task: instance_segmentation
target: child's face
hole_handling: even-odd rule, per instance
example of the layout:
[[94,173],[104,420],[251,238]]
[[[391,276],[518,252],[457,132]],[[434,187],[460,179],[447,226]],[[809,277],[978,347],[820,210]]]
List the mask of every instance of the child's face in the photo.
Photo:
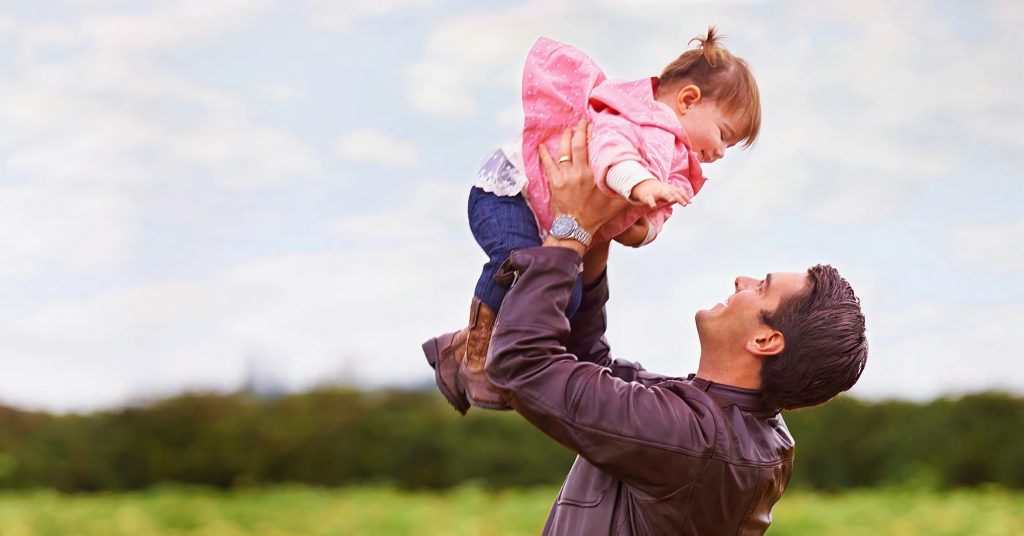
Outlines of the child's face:
[[713,162],[724,157],[725,150],[736,143],[736,121],[733,114],[729,114],[713,101],[707,101],[702,99],[688,107],[678,110],[680,121],[688,136],[691,146],[691,150],[697,154],[699,160],[703,163]]

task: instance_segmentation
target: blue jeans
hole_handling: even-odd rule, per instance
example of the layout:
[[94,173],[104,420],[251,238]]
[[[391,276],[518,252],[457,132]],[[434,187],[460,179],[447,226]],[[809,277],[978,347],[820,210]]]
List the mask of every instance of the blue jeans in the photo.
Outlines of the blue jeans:
[[[488,257],[476,286],[475,296],[497,313],[508,289],[497,283],[493,278],[498,268],[509,256],[512,250],[540,246],[541,242],[535,218],[522,194],[515,196],[499,196],[489,193],[478,187],[473,187],[469,195],[468,212],[470,227],[474,237]],[[582,297],[582,273],[575,282],[566,311],[566,316],[571,318],[579,308]]]

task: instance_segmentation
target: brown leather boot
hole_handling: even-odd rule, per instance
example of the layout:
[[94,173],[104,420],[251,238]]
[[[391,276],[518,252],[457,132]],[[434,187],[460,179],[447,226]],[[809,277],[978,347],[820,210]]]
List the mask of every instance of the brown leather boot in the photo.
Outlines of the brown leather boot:
[[422,347],[428,362],[435,372],[435,382],[438,388],[450,405],[463,415],[468,411],[470,404],[459,378],[460,366],[466,352],[466,347],[469,331],[468,327],[456,332],[444,334],[423,343]]
[[471,311],[468,338],[466,344],[467,350],[459,371],[459,381],[464,388],[466,397],[473,406],[496,410],[507,410],[511,409],[499,390],[488,380],[484,371],[490,339],[495,321],[495,313],[485,304],[478,299],[474,297],[471,307]]

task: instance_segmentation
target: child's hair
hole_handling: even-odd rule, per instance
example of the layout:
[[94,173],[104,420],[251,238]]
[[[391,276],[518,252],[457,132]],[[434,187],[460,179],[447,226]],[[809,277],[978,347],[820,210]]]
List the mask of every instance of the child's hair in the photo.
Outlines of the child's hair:
[[689,42],[698,42],[697,48],[684,53],[666,67],[658,79],[658,94],[680,87],[680,83],[697,85],[701,91],[702,98],[717,102],[728,112],[737,114],[739,130],[737,134],[745,147],[752,145],[757,138],[760,128],[761,114],[758,88],[752,72],[744,60],[734,56],[718,42],[723,38],[718,35],[716,27],[710,26],[705,38],[696,37]]

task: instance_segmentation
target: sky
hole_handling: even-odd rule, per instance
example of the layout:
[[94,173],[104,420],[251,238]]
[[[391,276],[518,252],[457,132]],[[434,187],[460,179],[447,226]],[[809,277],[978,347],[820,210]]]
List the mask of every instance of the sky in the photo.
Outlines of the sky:
[[254,369],[292,391],[335,382],[368,387],[430,385],[433,376],[419,349],[424,339],[462,327],[484,256],[467,230],[466,199],[477,168],[495,146],[515,137],[520,126],[519,80],[526,51],[542,35],[582,48],[614,79],[639,79],[657,74],[711,24],[719,26],[728,48],[751,64],[762,94],[763,124],[758,143],[703,168],[710,179],[691,206],[677,211],[655,243],[642,249],[613,249],[610,262],[609,338],[615,355],[672,376],[696,371],[699,349],[692,315],[731,295],[733,278],[831,263],[852,283],[867,316],[870,357],[854,396],[921,400],[987,389],[1024,393],[1019,335],[1024,315],[1024,135],[1023,6],[1018,2],[773,2],[348,0],[344,2],[243,0],[9,2],[0,0],[0,364],[0,403],[56,411],[88,411],[195,389],[236,390]]

